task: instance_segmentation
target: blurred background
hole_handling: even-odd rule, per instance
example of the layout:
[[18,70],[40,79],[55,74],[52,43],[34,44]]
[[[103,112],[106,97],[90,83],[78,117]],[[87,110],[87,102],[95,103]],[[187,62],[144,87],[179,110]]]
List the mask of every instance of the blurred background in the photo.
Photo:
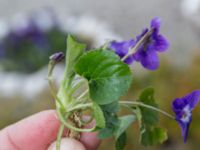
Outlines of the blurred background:
[[[47,64],[50,55],[57,51],[65,51],[66,46],[65,43],[66,37],[69,33],[77,36],[80,41],[87,43],[89,47],[97,47],[103,44],[108,40],[113,40],[128,39],[134,37],[141,32],[143,28],[148,27],[151,19],[156,16],[162,18],[163,23],[161,29],[163,34],[167,37],[170,42],[170,49],[164,54],[162,54],[160,68],[156,71],[150,72],[145,70],[137,64],[133,64],[132,69],[135,76],[130,90],[128,94],[124,99],[134,99],[144,87],[152,85],[155,88],[157,101],[161,108],[172,113],[171,108],[171,101],[176,97],[180,97],[193,90],[200,89],[200,0],[178,0],[180,1],[168,0],[163,1],[157,0],[128,0],[124,1],[118,0],[103,0],[99,1],[91,0],[36,0],[32,1],[22,0],[0,0],[0,129],[23,118],[32,114],[46,109],[55,108],[53,100],[49,92],[46,79],[47,73]],[[134,125],[130,127],[128,137],[128,144],[125,150],[142,149],[155,150],[159,149],[166,150],[199,150],[198,146],[200,139],[200,105],[194,111],[189,137],[188,143],[184,145],[181,137],[180,130],[177,124],[165,117],[161,116],[161,125],[167,129],[170,138],[164,144],[145,148],[139,144],[138,126]],[[101,144],[99,150],[114,149],[111,145],[112,139],[108,139]],[[58,83],[62,79],[63,65],[61,64],[56,68],[55,75]]]

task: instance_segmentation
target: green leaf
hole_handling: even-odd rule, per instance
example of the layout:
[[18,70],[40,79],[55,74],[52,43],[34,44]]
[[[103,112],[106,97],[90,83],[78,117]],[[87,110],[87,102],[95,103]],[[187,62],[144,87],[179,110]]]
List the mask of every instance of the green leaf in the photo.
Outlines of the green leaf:
[[68,35],[67,42],[66,60],[66,65],[65,69],[64,78],[62,82],[57,95],[60,100],[65,107],[67,107],[69,101],[70,101],[74,98],[70,97],[69,96],[68,91],[70,91],[71,85],[73,78],[75,75],[75,71],[74,66],[77,61],[79,58],[83,53],[86,47],[86,45],[84,44],[82,44],[76,41],[72,36]]
[[117,150],[123,150],[125,148],[126,142],[127,137],[125,132],[123,132],[117,140],[115,145],[116,149]]
[[153,128],[146,130],[148,129],[143,129],[141,136],[141,142],[144,146],[155,145],[153,144],[163,143],[166,139],[167,141],[167,134],[165,130],[161,128],[157,127],[153,127]]
[[118,102],[112,102],[112,103],[104,105],[100,105],[100,106],[102,109],[104,113],[112,114],[116,113],[120,111],[120,107]]
[[86,45],[81,43],[77,42],[75,38],[70,35],[68,35],[67,42],[66,60],[66,65],[65,76],[67,76],[67,78],[72,78],[75,74],[74,66],[75,64],[83,53],[86,47]]
[[89,83],[90,96],[92,100],[99,104],[103,105],[108,104],[112,102],[118,101],[121,96],[125,94],[127,91],[131,83],[132,77],[130,69],[128,65],[122,62],[118,56],[113,52],[112,51],[104,50],[98,49],[100,50],[95,50],[87,52],[85,55],[81,56],[81,57],[75,66],[76,72],[87,79]]
[[[167,134],[165,130],[157,126],[159,119],[158,111],[157,113],[155,110],[151,110],[150,108],[140,107],[139,108],[139,109],[137,108],[133,110],[136,114],[138,119],[139,119],[140,125],[140,142],[145,146],[153,145],[156,144],[164,142],[167,138]],[[146,88],[141,94],[139,100],[145,104],[148,105],[155,107],[157,107],[157,104],[155,103],[154,94],[154,89],[152,88]]]
[[113,136],[114,133],[113,128],[106,127],[106,128],[101,129],[98,134],[98,138],[101,139],[109,138]]
[[113,102],[115,103],[111,103],[106,105],[101,105],[101,108],[103,112],[105,119],[106,123],[106,127],[105,128],[100,130],[98,136],[101,139],[103,139],[111,137],[115,134],[116,129],[118,128],[119,124],[120,123],[116,113],[119,111],[119,107],[118,102]]
[[[147,125],[155,125],[159,120],[159,113],[155,111],[148,108],[143,107],[139,107],[141,111],[142,115],[142,122]],[[141,94],[139,98],[139,100],[145,104],[150,105],[155,107],[159,106],[155,103],[154,94],[154,89],[152,88],[146,88]]]
[[125,131],[136,119],[135,115],[128,115],[126,116],[120,117],[119,120],[119,125],[115,132],[115,138],[118,139],[121,135],[121,134],[125,132]]
[[121,117],[119,119],[117,128],[115,128],[115,132],[114,133],[116,141],[115,147],[116,145],[116,150],[123,150],[126,144],[126,132],[125,132],[127,128],[132,124],[130,123],[133,123],[136,119],[135,115],[129,115]]
[[93,114],[95,118],[96,122],[96,126],[100,128],[104,128],[105,126],[105,120],[104,115],[100,107],[97,103],[94,102],[93,105]]

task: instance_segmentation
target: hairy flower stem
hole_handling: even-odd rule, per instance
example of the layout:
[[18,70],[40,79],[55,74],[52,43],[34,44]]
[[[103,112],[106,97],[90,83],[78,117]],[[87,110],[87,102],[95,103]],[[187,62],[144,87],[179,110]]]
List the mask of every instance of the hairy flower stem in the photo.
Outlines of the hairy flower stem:
[[59,103],[62,108],[64,108],[63,104],[62,103],[58,98],[56,94],[55,85],[54,87],[53,79],[52,75],[54,67],[55,67],[55,62],[54,64],[51,60],[48,65],[48,78],[47,76],[48,83],[50,90],[52,97],[53,95],[54,100],[55,100]]
[[135,105],[147,108],[158,112],[174,120],[175,118],[175,117],[168,113],[160,109],[150,105],[145,104],[141,102],[139,102],[133,101],[135,102],[131,101],[120,101],[119,103],[123,105]]
[[83,85],[85,81],[84,80],[80,80],[70,91],[69,94],[72,94]]
[[142,37],[136,44],[134,47],[130,49],[128,53],[123,57],[121,59],[123,62],[125,60],[131,55],[140,47],[143,42],[147,40],[152,33],[153,31],[151,28],[149,31],[145,33]]
[[85,90],[82,94],[77,97],[77,100],[79,100],[89,92],[89,89]]
[[[132,105],[135,106],[133,105],[144,107],[158,112],[174,120],[175,118],[175,117],[168,113],[160,109],[150,105],[145,104],[141,102],[133,101],[120,101],[119,104],[122,105],[130,105],[128,106]],[[81,104],[74,107],[70,109],[69,110],[69,111],[73,111],[79,109],[85,109],[92,106],[92,103],[87,103],[85,104]]]
[[62,135],[64,131],[65,126],[63,125],[65,124],[61,124],[57,135],[56,146],[56,150],[60,150],[60,147]]

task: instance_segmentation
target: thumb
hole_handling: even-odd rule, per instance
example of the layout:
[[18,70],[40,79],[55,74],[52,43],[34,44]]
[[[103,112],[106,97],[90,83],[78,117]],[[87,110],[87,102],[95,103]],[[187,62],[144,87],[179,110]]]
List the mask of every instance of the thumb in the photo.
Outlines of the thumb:
[[[63,138],[61,141],[60,150],[86,150],[82,143],[81,143],[78,141],[74,139],[70,138]],[[48,150],[56,150],[56,142],[54,142],[49,146]]]

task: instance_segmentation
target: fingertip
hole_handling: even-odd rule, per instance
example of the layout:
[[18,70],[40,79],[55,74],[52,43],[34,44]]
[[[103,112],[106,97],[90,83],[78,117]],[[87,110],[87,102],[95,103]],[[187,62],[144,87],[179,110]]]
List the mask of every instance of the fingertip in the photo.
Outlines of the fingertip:
[[8,139],[10,140],[7,142],[22,150],[27,150],[25,149],[34,150],[36,149],[41,150],[46,149],[49,145],[51,143],[56,139],[57,134],[60,124],[57,118],[56,117],[56,112],[53,110],[47,110],[38,113],[30,117],[24,119],[4,129],[3,131],[6,131],[7,134],[3,137],[2,138],[6,139],[6,137],[10,137]]
[[82,133],[80,141],[83,143],[87,150],[97,150],[98,146],[99,148],[100,143],[100,139],[98,139],[97,134],[97,132],[89,132],[87,133]]
[[[76,140],[71,138],[64,138],[61,140],[60,149],[61,150],[86,150],[86,149],[83,145],[83,144]],[[52,143],[47,150],[56,150],[56,141]]]

